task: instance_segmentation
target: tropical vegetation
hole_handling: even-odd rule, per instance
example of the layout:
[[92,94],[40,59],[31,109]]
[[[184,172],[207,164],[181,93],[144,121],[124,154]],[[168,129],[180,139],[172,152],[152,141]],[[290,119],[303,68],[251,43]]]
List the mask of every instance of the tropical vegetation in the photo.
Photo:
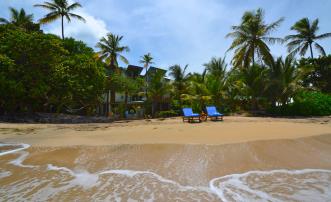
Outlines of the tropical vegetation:
[[[179,115],[182,107],[191,106],[197,112],[203,111],[206,105],[214,105],[225,113],[246,113],[284,115],[288,116],[331,115],[331,54],[327,53],[318,40],[330,38],[331,33],[318,34],[318,19],[311,21],[306,18],[299,20],[288,30],[296,33],[283,37],[274,37],[273,33],[281,24],[284,17],[268,24],[265,20],[265,15],[262,9],[245,12],[239,25],[233,26],[231,32],[226,36],[234,39],[228,51],[234,51],[229,65],[224,57],[213,57],[201,66],[201,73],[189,73],[189,65],[172,64],[167,71],[154,71],[151,65],[155,63],[151,53],[143,55],[139,61],[145,70],[145,76],[137,75],[133,77],[125,73],[127,69],[118,63],[129,64],[125,54],[129,51],[129,47],[123,44],[123,36],[110,33],[100,39],[95,48],[88,47],[84,42],[64,37],[63,19],[75,18],[83,20],[82,16],[72,13],[74,9],[80,7],[79,3],[70,4],[65,0],[54,0],[36,5],[52,11],[37,22],[46,23],[62,18],[62,37],[43,33],[38,23],[33,22],[33,15],[10,7],[10,19],[0,18],[0,114],[45,112],[90,115],[108,115],[113,114],[124,117],[129,108],[128,97],[145,97],[143,107],[146,114],[154,117]],[[281,57],[274,57],[269,46],[275,43],[284,44],[284,49],[287,48],[288,54]],[[116,104],[116,93],[124,94],[124,103]],[[105,106],[106,113],[99,113],[100,106]],[[310,54],[305,58],[308,49]]]

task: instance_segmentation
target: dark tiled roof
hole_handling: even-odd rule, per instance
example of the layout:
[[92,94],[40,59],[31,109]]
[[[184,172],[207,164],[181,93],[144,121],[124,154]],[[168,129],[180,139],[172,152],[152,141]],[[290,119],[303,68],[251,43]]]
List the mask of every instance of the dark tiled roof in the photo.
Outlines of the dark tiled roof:
[[129,72],[135,72],[136,74],[140,74],[142,72],[143,68],[143,67],[131,65],[128,65],[127,70]]
[[168,71],[157,67],[150,66],[152,67],[149,67],[148,71],[147,72],[147,73],[152,72],[161,71],[165,73]]

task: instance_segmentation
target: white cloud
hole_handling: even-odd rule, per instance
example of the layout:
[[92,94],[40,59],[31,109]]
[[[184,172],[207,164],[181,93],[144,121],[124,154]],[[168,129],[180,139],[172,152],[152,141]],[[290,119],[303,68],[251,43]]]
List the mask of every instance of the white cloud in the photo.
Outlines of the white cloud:
[[[290,33],[289,29],[294,22],[303,17],[320,18],[321,33],[330,31],[328,26],[330,15],[329,9],[331,2],[326,0],[322,3],[313,3],[309,0],[266,1],[256,0],[172,0],[141,0],[137,1],[129,0],[78,0],[84,6],[76,12],[88,20],[85,24],[77,20],[73,19],[71,23],[65,25],[65,36],[71,36],[84,41],[94,48],[99,39],[109,31],[124,36],[122,44],[130,47],[131,51],[125,54],[132,64],[137,64],[141,55],[151,52],[155,59],[156,65],[166,68],[173,64],[190,64],[190,71],[202,71],[202,64],[208,61],[213,56],[223,57],[232,40],[224,37],[230,31],[230,27],[239,23],[243,12],[261,7],[266,10],[266,23],[272,22],[283,16],[287,19],[276,32],[271,35],[282,37]],[[5,7],[13,6],[18,8],[22,7],[26,8],[28,13],[34,12],[36,20],[47,13],[42,8],[32,8],[33,4],[42,2],[45,0],[4,0]],[[43,27],[45,31],[60,35],[61,31],[60,20]],[[278,45],[271,47],[272,54],[277,56],[286,54],[286,47]],[[331,50],[330,40],[321,41],[327,52]],[[8,12],[3,8],[0,12],[1,16],[6,16]],[[232,55],[229,53],[226,60],[229,61]]]
[[[85,23],[74,18],[72,18],[70,23],[65,22],[64,31],[65,37],[73,37],[80,40],[84,41],[90,45],[92,47],[94,47],[97,42],[98,42],[100,38],[106,35],[108,31],[106,27],[106,23],[102,20],[95,17],[83,10],[80,10],[75,13],[85,18],[86,22],[87,23]],[[47,32],[59,35],[60,37],[61,33],[61,28],[60,21],[57,21],[47,26]]]

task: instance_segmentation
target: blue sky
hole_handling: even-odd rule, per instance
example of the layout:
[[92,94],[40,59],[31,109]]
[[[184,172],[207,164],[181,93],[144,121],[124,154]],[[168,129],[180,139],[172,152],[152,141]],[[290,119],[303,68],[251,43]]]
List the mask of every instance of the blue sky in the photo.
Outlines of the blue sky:
[[[131,64],[137,65],[141,55],[150,52],[155,59],[155,65],[167,69],[170,65],[177,64],[184,65],[189,63],[189,71],[199,72],[203,70],[202,64],[208,62],[212,56],[224,57],[232,39],[224,37],[230,30],[231,26],[239,23],[242,15],[245,11],[260,8],[265,10],[267,24],[285,16],[285,20],[279,28],[271,36],[282,37],[290,33],[290,27],[298,20],[304,17],[312,19],[319,18],[320,22],[320,33],[331,32],[331,0],[325,0],[211,0],[92,0],[78,0],[84,6],[76,12],[86,18],[87,24],[75,21],[65,26],[65,35],[84,41],[90,46],[94,48],[99,39],[108,32],[125,36],[122,44],[130,46],[130,52],[126,54]],[[33,13],[36,21],[47,13],[42,8],[34,8],[32,4],[41,3],[44,0],[1,0],[0,17],[8,17],[8,7],[23,8],[29,13]],[[51,24],[42,26],[44,31],[60,35],[60,20]],[[286,48],[281,45],[272,45],[271,49],[273,56],[286,55]],[[320,42],[325,49],[327,53],[331,53],[331,38]],[[227,54],[227,61],[231,60],[232,54],[231,52]]]

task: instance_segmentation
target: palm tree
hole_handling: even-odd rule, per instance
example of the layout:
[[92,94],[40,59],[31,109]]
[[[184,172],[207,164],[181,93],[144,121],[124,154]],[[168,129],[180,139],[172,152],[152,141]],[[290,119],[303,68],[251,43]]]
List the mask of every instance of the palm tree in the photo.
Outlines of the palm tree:
[[149,52],[148,54],[146,54],[142,56],[141,55],[141,60],[139,62],[144,65],[145,71],[145,95],[147,99],[148,96],[147,91],[148,91],[147,87],[148,83],[148,77],[147,73],[148,69],[151,64],[154,64],[153,59],[153,58]]
[[191,107],[192,105],[194,109],[198,111],[203,111],[203,109],[207,102],[211,101],[211,97],[206,84],[206,71],[205,71],[201,74],[197,73],[189,74],[187,80],[187,82],[188,88],[186,93],[181,95],[181,98],[184,103],[188,103]]
[[44,4],[37,4],[33,6],[37,7],[41,7],[46,9],[50,11],[50,13],[49,13],[41,19],[39,20],[41,24],[49,23],[61,18],[62,38],[63,40],[64,38],[64,17],[66,18],[68,22],[71,22],[71,18],[75,18],[84,22],[85,22],[85,19],[79,15],[72,13],[73,10],[77,8],[82,7],[81,4],[80,4],[76,2],[70,5],[69,4],[67,0],[52,0],[49,2],[44,2]]
[[259,105],[258,104],[260,99],[263,98],[266,92],[267,76],[267,68],[263,66],[256,64],[254,64],[240,71],[241,79],[243,84],[243,90],[242,94],[250,98],[251,103],[252,107],[253,110],[257,110],[259,109]]
[[204,65],[206,69],[206,85],[213,99],[214,104],[215,104],[220,107],[220,103],[221,99],[225,97],[227,80],[227,75],[226,68],[227,70],[227,65],[225,61],[225,58],[212,58],[210,62]]
[[26,14],[25,10],[23,8],[19,11],[14,8],[11,7],[9,8],[10,12],[10,16],[11,14],[10,20],[8,20],[4,18],[0,18],[0,23],[3,24],[12,24],[18,27],[20,27],[26,29],[27,29],[29,25],[33,24],[33,14]]
[[324,56],[326,55],[324,50],[322,46],[315,41],[317,40],[324,39],[330,37],[331,37],[331,33],[325,33],[317,36],[317,32],[319,29],[318,25],[319,21],[318,19],[317,19],[312,22],[310,22],[308,18],[303,18],[294,24],[291,28],[291,30],[295,31],[298,33],[294,35],[289,35],[285,37],[285,40],[288,41],[287,48],[288,46],[288,52],[290,52],[290,54],[294,56],[298,53],[302,56],[304,56],[309,48],[310,50],[311,58],[314,58],[312,45],[313,46],[314,45],[318,52]]
[[233,31],[226,36],[234,39],[228,51],[234,50],[234,57],[232,61],[235,67],[242,66],[247,68],[249,64],[254,64],[256,56],[260,61],[269,62],[273,60],[271,53],[270,55],[270,50],[267,44],[273,44],[277,42],[282,42],[281,38],[270,37],[271,32],[275,30],[280,24],[284,19],[282,18],[270,24],[265,23],[264,18],[264,13],[262,9],[259,9],[256,11],[245,12],[241,20],[240,25],[231,27]]
[[175,93],[175,98],[179,100],[180,107],[182,104],[182,102],[181,95],[186,92],[185,91],[187,87],[186,83],[187,79],[190,76],[186,72],[188,65],[184,65],[186,66],[183,68],[179,65],[174,65],[170,67],[169,68],[170,73],[169,74],[174,80],[173,84]]
[[[125,64],[129,63],[127,59],[121,54],[124,52],[128,52],[129,48],[126,46],[121,46],[121,41],[124,37],[122,36],[115,35],[111,33],[108,33],[106,38],[104,37],[103,36],[97,44],[96,47],[100,49],[99,53],[98,51],[98,56],[100,60],[104,61],[109,67],[110,72],[114,75],[115,74],[119,74],[118,62],[118,58],[124,62]],[[115,98],[116,92],[114,88],[113,90],[112,88],[110,98],[111,96],[111,103],[115,103]],[[107,105],[108,107],[109,94],[108,92],[107,95]],[[107,112],[109,112],[110,111],[107,106]],[[111,77],[108,78],[111,79]]]
[[145,70],[146,72],[146,74],[149,66],[149,65],[154,64],[153,59],[154,59],[149,52],[148,54],[146,54],[142,56],[141,55],[141,60],[139,62],[145,66],[143,67],[147,70]]
[[289,100],[289,98],[293,96],[300,86],[299,83],[300,80],[304,74],[304,72],[297,68],[296,61],[292,55],[289,55],[284,61],[281,57],[277,59],[269,69],[269,77],[268,75],[269,80],[267,83],[267,91],[270,95],[269,96],[271,99],[272,105],[275,106],[276,101],[281,102],[284,106]]
[[100,59],[106,62],[107,65],[109,65],[111,71],[117,72],[119,71],[118,64],[118,58],[123,62],[126,64],[129,64],[128,60],[121,54],[124,52],[129,52],[129,47],[127,46],[121,46],[121,42],[123,38],[123,36],[115,35],[111,33],[108,33],[106,37],[102,37],[96,46],[97,48],[101,49],[98,53]]
[[164,97],[168,92],[170,88],[170,87],[169,83],[165,80],[163,72],[157,72],[151,76],[150,81],[148,86],[149,98],[151,99],[152,103],[152,115],[154,116],[155,114],[157,105],[164,99]]

